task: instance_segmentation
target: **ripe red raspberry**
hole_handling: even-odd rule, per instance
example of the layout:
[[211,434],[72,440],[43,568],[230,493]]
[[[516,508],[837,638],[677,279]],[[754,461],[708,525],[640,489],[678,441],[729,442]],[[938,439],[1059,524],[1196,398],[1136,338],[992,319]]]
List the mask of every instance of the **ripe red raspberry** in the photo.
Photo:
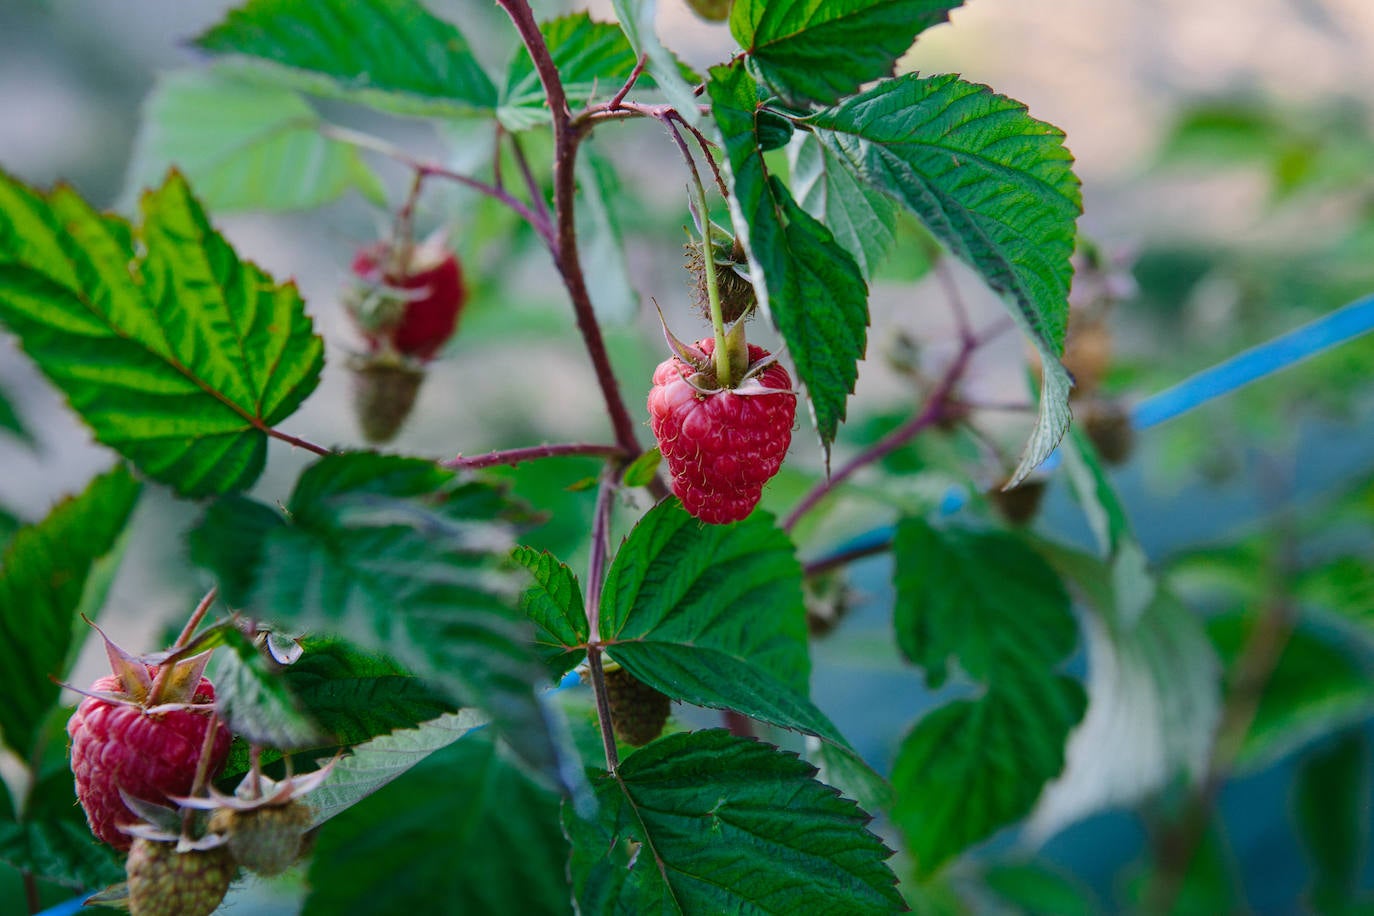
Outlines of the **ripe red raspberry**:
[[399,353],[424,361],[432,359],[453,334],[466,299],[467,293],[461,265],[441,237],[411,247],[406,263],[397,264],[391,242],[379,242],[358,251],[351,265],[352,272],[361,282],[348,303],[350,312],[373,353],[387,345]]
[[[97,680],[79,706],[66,725],[71,744],[71,761],[78,797],[95,837],[120,850],[128,849],[133,839],[119,830],[119,826],[138,823],[140,819],[124,803],[119,792],[158,804],[167,804],[168,797],[189,795],[208,727],[214,720],[214,689],[211,682],[198,674],[203,661],[190,670],[196,678],[171,678],[157,705],[190,704],[192,708],[149,709],[145,678],[131,677],[129,670]],[[231,734],[221,726],[214,740],[208,774],[212,778],[222,769],[230,747]],[[146,676],[155,681],[159,668],[148,666]]]
[[[702,393],[688,381],[698,370],[676,355],[657,366],[648,400],[651,426],[672,476],[672,489],[689,513],[707,523],[722,524],[745,518],[759,502],[763,485],[777,473],[789,446],[796,407],[790,376],[782,365],[775,362],[734,388]],[[748,346],[751,366],[770,356],[762,347]],[[714,339],[707,338],[694,345],[709,358],[714,352]]]

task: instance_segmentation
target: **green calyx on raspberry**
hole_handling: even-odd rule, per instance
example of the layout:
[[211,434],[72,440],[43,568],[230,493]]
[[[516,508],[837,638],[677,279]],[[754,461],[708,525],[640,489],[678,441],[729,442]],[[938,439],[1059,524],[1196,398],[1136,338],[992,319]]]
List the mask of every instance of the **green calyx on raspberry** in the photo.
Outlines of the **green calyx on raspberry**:
[[238,869],[225,846],[183,849],[176,841],[137,836],[133,841],[126,863],[128,903],[131,916],[210,916],[221,904]]
[[207,829],[223,840],[232,858],[239,865],[262,876],[274,876],[288,869],[302,858],[307,850],[309,832],[315,825],[315,812],[302,798],[319,787],[330,774],[336,758],[314,772],[275,781],[260,774],[247,773],[232,797],[210,788],[208,797],[176,799],[183,806],[211,811]]
[[627,671],[617,665],[607,665],[604,673],[606,690],[613,728],[618,739],[637,748],[655,740],[662,732],[671,711],[671,699],[656,689],[636,679]]
[[96,680],[68,721],[70,757],[78,797],[95,837],[122,851],[132,843],[121,827],[139,822],[124,796],[158,804],[190,792],[209,729],[214,728],[206,774],[212,778],[224,767],[232,736],[216,719],[214,685],[202,675],[210,654],[206,653],[161,666],[130,655],[105,638],[106,649],[114,674]]
[[[732,323],[751,316],[757,301],[756,293],[749,278],[747,258],[741,245],[725,230],[717,226],[712,227],[712,249],[722,313],[725,322]],[[694,240],[685,244],[686,260],[685,266],[693,281],[693,302],[705,321],[710,321],[711,317],[707,273],[705,268],[704,247],[700,240]]]

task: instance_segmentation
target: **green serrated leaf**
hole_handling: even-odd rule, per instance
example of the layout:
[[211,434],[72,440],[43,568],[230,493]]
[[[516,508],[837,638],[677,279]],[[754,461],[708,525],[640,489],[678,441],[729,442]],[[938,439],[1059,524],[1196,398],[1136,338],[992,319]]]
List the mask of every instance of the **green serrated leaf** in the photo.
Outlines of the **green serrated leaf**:
[[441,748],[447,747],[473,730],[484,725],[486,721],[474,711],[465,709],[455,713],[449,713],[410,729],[402,729],[370,740],[352,748],[347,756],[337,762],[322,784],[303,798],[313,809],[312,827],[322,824],[381,789]]
[[[611,97],[626,81],[635,67],[638,57],[618,24],[593,22],[588,14],[582,11],[540,23],[540,30],[561,78],[570,109],[575,112],[595,96]],[[521,45],[510,65],[497,109],[497,117],[507,129],[516,132],[549,122],[548,106],[540,80],[528,52]],[[652,77],[641,77],[648,88],[653,85]]]
[[865,356],[868,289],[853,256],[835,240],[829,229],[800,207],[779,179],[769,175],[760,146],[758,89],[741,64],[712,68],[708,90],[726,151],[725,164],[732,183],[732,217],[736,232],[748,251],[751,273],[760,304],[780,332],[806,391],[821,440],[827,451],[846,412],[846,402],[857,380],[857,362]]
[[837,156],[834,151],[819,142],[813,134],[802,132],[789,147],[791,184],[799,204],[833,233],[835,238],[854,258],[865,278],[871,280],[878,266],[892,248],[895,236],[895,207],[890,198],[863,182],[846,159]]
[[221,235],[214,231],[183,177],[173,171],[162,188],[143,196],[142,257],[136,251],[130,228],[118,218],[99,214],[67,187],[59,187],[45,198],[0,174],[0,319],[19,335],[23,347],[93,429],[98,440],[119,451],[150,476],[191,497],[225,493],[251,486],[261,472],[266,458],[267,429],[289,416],[318,384],[324,353],[294,285],[278,286],[255,265],[240,260]]
[[729,526],[702,525],[685,511],[676,499],[661,502],[640,520],[615,557],[604,583],[600,622],[602,640],[612,658],[640,680],[675,699],[709,707],[733,709],[772,724],[809,733],[848,747],[836,728],[808,699],[810,672],[800,566],[789,538],[762,512]]
[[946,682],[948,660],[954,659],[970,677],[985,684],[1019,681],[1030,673],[1050,670],[1072,651],[1078,635],[1068,595],[1055,571],[1019,538],[1004,532],[934,528],[921,518],[911,517],[900,521],[894,543],[894,581],[897,592],[894,620],[898,643],[906,657],[924,669],[927,683],[934,688]]
[[354,745],[402,728],[414,728],[443,714],[457,711],[442,693],[386,656],[363,652],[346,641],[328,637],[310,636],[300,641],[302,656],[283,671],[283,677],[300,705],[322,729],[343,745]]
[[1072,274],[1070,260],[1076,241],[1075,221],[1081,210],[1081,195],[1061,130],[1030,117],[1023,104],[947,74],[927,78],[910,74],[880,84],[808,119],[819,140],[837,157],[847,160],[857,175],[911,209],[949,250],[976,269],[990,287],[1007,297],[1010,313],[1039,349],[1044,369],[1039,418],[1012,481],[1018,482],[1051,453],[1069,427],[1068,395],[1071,381],[1060,363],[1068,312],[1067,295]]
[[730,30],[772,91],[792,103],[803,106],[810,102],[828,104],[859,89],[863,84],[891,75],[897,60],[909,49],[919,33],[948,19],[949,11],[963,4],[960,0],[734,0],[730,16]]
[[[541,675],[527,623],[516,613],[517,577],[507,560],[515,537],[510,519],[524,514],[500,489],[483,483],[461,483],[455,473],[424,460],[365,453],[326,456],[303,471],[287,504],[287,524],[243,531],[232,524],[236,513],[208,513],[196,538],[199,543],[227,545],[192,553],[238,587],[251,580],[244,605],[263,618],[285,622],[296,629],[341,633],[366,648],[384,652],[443,689],[454,703],[489,712],[497,729],[531,765],[548,774],[557,774],[557,757],[543,709],[532,688]],[[252,578],[222,564],[243,555],[257,558]]]
[[353,0],[345,4],[304,4],[289,0],[251,0],[228,13],[224,20],[193,40],[196,46],[213,54],[235,55],[276,66],[275,74],[294,86],[322,96],[344,98],[400,114],[461,115],[495,109],[497,90],[475,59],[464,36],[454,25],[431,14],[418,0]]
[[1304,852],[1312,867],[1313,877],[1309,884],[1309,897],[1319,912],[1334,912],[1342,904],[1351,902],[1359,885],[1364,849],[1368,841],[1368,817],[1370,790],[1370,747],[1362,733],[1353,732],[1342,736],[1333,744],[1310,753],[1300,763],[1293,791],[1293,810]]
[[0,861],[48,881],[78,889],[99,887],[124,879],[122,858],[108,846],[94,841],[83,810],[74,803],[75,791],[72,773],[64,766],[47,772],[35,785],[25,801],[22,821],[0,818]]
[[593,821],[583,820],[565,803],[562,822],[572,845],[571,874],[575,899],[581,913],[690,913],[756,912],[826,914],[892,913],[904,908],[886,859],[892,854],[866,827],[869,817],[855,804],[814,779],[815,767],[767,745],[714,730],[665,736],[625,758],[615,776],[590,770],[599,805]]
[[354,146],[320,134],[321,117],[291,89],[232,78],[224,72],[196,70],[161,75],[144,106],[127,186],[129,195],[160,180],[173,163],[188,175],[206,206],[216,211],[306,209],[327,203],[356,188],[374,202],[384,202],[386,192]]
[[109,584],[109,576],[96,574],[99,559],[115,550],[141,487],[122,466],[94,479],[81,495],[63,500],[42,522],[19,530],[0,559],[0,670],[24,686],[0,705],[0,739],[23,760],[31,756],[37,731],[61,692],[56,680],[66,675],[78,645],[79,612],[83,609],[94,611]]
[[1021,677],[996,680],[980,699],[956,701],[926,714],[905,738],[894,763],[892,782],[896,798],[891,815],[905,836],[919,875],[931,875],[946,861],[1030,812],[1046,783],[1058,775],[1064,767],[1064,748],[1068,735],[1084,714],[1087,699],[1079,683],[1044,670],[1022,672]]
[[540,552],[521,546],[514,553],[514,559],[534,576],[535,584],[523,593],[520,600],[521,609],[537,627],[535,646],[554,680],[559,679],[575,665],[584,652],[581,648],[589,638],[589,627],[582,595],[576,577],[568,567],[546,552]]
[[[701,120],[697,99],[682,66],[673,54],[664,47],[658,38],[655,26],[658,0],[611,0],[613,9],[637,60],[641,55],[647,58],[646,70],[672,106],[689,123],[695,125]],[[690,78],[696,81],[694,73]]]
[[355,912],[361,899],[368,901],[367,910],[374,914],[449,913],[564,914],[572,911],[564,872],[569,848],[558,827],[558,795],[536,784],[507,760],[490,736],[478,732],[437,751],[396,782],[338,816],[322,829],[308,876],[310,888],[303,911],[306,916]]
[[216,631],[213,645],[226,648],[216,656],[216,710],[231,732],[249,742],[284,751],[288,751],[322,746],[333,741],[303,710],[282,676],[259,648],[235,626],[227,625]]

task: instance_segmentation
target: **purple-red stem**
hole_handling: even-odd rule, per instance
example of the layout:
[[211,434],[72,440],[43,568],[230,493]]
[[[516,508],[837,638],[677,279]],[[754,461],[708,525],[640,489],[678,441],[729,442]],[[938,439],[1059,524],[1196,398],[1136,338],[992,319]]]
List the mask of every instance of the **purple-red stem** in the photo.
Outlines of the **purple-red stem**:
[[574,127],[560,76],[528,3],[523,0],[497,0],[512,21],[532,59],[546,96],[554,131],[554,212],[556,223],[554,259],[572,301],[577,324],[594,367],[617,441],[631,460],[640,454],[635,425],[621,396],[590,297],[579,258],[574,212],[575,180],[574,168],[581,132]]
[[607,444],[570,443],[534,446],[491,452],[483,455],[468,457],[460,455],[440,463],[446,468],[471,470],[505,465],[514,466],[527,461],[551,457],[580,456],[620,457],[625,455],[625,450],[619,445]]
[[296,436],[284,432],[275,428],[264,426],[258,427],[269,436],[297,447],[302,448],[317,455],[326,456],[334,453],[330,449]]
[[607,110],[617,110],[628,93],[633,87],[643,72],[647,63],[647,53],[641,55],[626,82],[611,99],[607,105]]
[[877,543],[863,545],[826,556],[818,560],[803,564],[803,575],[808,577],[821,574],[848,564],[856,560],[886,552],[892,548],[893,540],[889,538]]
[[940,422],[944,417],[948,408],[948,401],[967,368],[971,356],[979,343],[979,338],[971,337],[964,341],[959,352],[937,387],[928,398],[922,410],[908,421],[856,456],[828,478],[811,490],[793,510],[783,523],[784,530],[790,531],[806,513],[812,509],[834,489],[858,471],[875,462],[905,444],[925,429]]
[[594,514],[586,590],[586,612],[589,633],[587,652],[588,672],[596,704],[599,725],[609,773],[616,773],[619,763],[601,656],[603,651],[599,622],[600,601],[607,557],[611,506],[616,484],[610,465],[602,473]]

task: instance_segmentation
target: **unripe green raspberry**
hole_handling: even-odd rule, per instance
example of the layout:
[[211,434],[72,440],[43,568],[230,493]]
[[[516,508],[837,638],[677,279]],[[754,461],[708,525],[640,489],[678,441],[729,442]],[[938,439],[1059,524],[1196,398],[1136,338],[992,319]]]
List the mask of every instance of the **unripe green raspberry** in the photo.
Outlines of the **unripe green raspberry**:
[[223,900],[237,869],[225,847],[177,852],[175,843],[137,837],[133,841],[126,864],[130,916],[210,916]]
[[645,745],[660,735],[669,716],[671,705],[670,697],[636,679],[625,669],[617,667],[605,670],[605,683],[612,721],[616,735],[624,742],[637,747]]

